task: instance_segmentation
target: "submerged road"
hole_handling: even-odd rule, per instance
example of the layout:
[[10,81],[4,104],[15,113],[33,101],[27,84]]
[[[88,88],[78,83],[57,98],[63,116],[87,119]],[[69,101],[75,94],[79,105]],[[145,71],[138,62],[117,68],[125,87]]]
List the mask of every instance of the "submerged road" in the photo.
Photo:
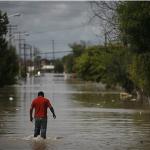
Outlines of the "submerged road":
[[[133,102],[129,104],[125,104],[120,102],[117,92],[105,91],[101,85],[92,83],[87,83],[76,81],[65,81],[63,77],[56,77],[52,74],[44,74],[43,76],[34,78],[29,78],[25,81],[23,81],[19,84],[1,89],[0,92],[0,150],[149,150],[150,144],[150,111],[136,106]],[[29,122],[29,111],[31,102],[34,97],[36,97],[39,90],[45,91],[45,97],[49,98],[54,107],[57,117],[55,121],[49,111],[48,118],[47,139],[43,140],[39,138],[35,139],[33,137],[34,123]]]

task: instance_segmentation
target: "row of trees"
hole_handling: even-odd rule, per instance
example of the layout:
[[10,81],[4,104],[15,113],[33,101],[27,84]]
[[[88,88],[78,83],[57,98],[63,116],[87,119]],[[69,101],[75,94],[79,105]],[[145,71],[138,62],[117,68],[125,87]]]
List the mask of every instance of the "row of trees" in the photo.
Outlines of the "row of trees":
[[87,46],[84,42],[78,43],[80,44],[75,43],[71,45],[73,52],[74,53],[64,57],[64,61],[65,65],[67,71],[77,73],[79,77],[85,80],[88,80],[105,83],[109,87],[113,87],[118,85],[124,88],[127,92],[137,94],[137,99],[141,100],[149,98],[150,94],[150,33],[150,12],[149,14],[150,6],[150,2],[134,1],[129,2],[123,1],[125,2],[94,2],[90,5],[94,13],[94,17],[98,18],[101,22],[103,28],[104,26],[104,33],[107,34],[107,39],[109,39],[109,44],[104,46],[100,45],[94,46]]
[[3,87],[1,86],[12,84],[16,82],[16,77],[18,73],[18,58],[16,54],[15,49],[13,46],[9,45],[8,41],[6,40],[7,30],[7,26],[9,22],[8,19],[7,14],[0,11],[0,87]]

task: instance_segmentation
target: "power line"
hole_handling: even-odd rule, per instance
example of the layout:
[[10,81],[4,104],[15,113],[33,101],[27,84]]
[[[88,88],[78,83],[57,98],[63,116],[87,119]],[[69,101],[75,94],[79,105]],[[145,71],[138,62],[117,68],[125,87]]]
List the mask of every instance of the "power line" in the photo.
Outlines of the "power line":
[[53,58],[53,62],[55,59],[55,53],[54,44],[54,40],[52,40],[52,48]]
[[50,52],[39,52],[39,54],[47,54],[60,53],[64,53],[73,52],[70,50],[66,51],[56,51],[52,52],[54,51]]
[[[54,52],[38,52],[39,56],[40,55],[53,54],[53,53]],[[71,52],[70,53],[73,51],[55,51],[54,53],[67,53]],[[31,55],[26,53],[27,56],[29,56]],[[20,54],[23,55],[25,54]]]
[[12,25],[10,24],[7,26],[8,30],[9,42],[10,46],[12,44],[13,32],[15,30],[17,30],[17,25]]

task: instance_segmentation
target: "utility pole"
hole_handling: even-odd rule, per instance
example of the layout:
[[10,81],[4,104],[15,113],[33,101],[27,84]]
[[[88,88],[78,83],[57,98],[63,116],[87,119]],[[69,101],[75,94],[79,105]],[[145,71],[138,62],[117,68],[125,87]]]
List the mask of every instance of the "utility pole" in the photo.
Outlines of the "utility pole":
[[[22,72],[23,70],[22,71],[23,67],[25,67],[25,63],[26,59],[25,61],[26,58],[25,53],[26,49],[26,45],[25,42],[26,44],[25,39],[21,39],[20,37],[19,41],[20,39],[19,47],[20,45],[19,52],[19,57],[20,55],[19,64],[19,69],[20,73],[19,71],[20,74],[19,74],[21,78],[21,75],[24,75],[22,73],[24,72]],[[26,74],[26,70],[23,71],[25,71]],[[22,52],[23,50],[23,54]],[[23,57],[23,58],[22,59],[22,57]],[[24,68],[24,69],[25,69],[26,68]]]
[[12,45],[13,31],[16,30],[17,30],[17,25],[13,25],[9,24],[8,27],[8,35],[9,45]]
[[24,45],[24,69],[25,79],[26,77],[27,70],[26,59],[26,52],[27,46],[25,42]]
[[21,57],[21,32],[18,32],[18,36],[19,48],[19,57]]
[[31,67],[32,55],[32,47],[29,48],[30,55],[28,56],[30,56],[29,61],[30,69]]
[[18,34],[18,40],[17,38],[18,42],[19,54],[19,79],[21,76],[22,71],[21,73],[22,63],[21,64],[22,61],[22,48],[24,51],[25,47],[25,40],[26,39],[22,38],[23,37],[21,36],[27,32],[15,32],[15,34]]
[[[22,71],[22,49],[25,49],[24,45],[25,47],[25,39],[22,39],[21,36],[21,32],[19,32],[19,40],[18,38],[19,44],[19,77],[21,77]],[[24,43],[22,43],[23,40]],[[23,48],[22,46],[23,44]]]
[[[25,57],[29,54],[29,62],[30,68],[31,66],[32,56],[31,51],[32,53],[32,46],[28,44],[25,44],[24,51],[24,68],[25,66],[24,70],[25,68],[24,72],[25,70],[25,75],[27,75],[27,65],[28,67],[27,61],[27,57]],[[28,52],[27,54],[27,50],[29,50],[29,53]],[[32,69],[33,68],[31,68],[31,69]]]
[[107,32],[104,33],[105,39],[105,49],[107,46]]
[[52,40],[52,47],[53,59],[53,63],[55,59],[55,48],[54,43],[55,45],[54,40]]
[[32,56],[33,56],[33,60],[34,72],[34,74],[36,69],[35,60],[35,47],[33,47]]

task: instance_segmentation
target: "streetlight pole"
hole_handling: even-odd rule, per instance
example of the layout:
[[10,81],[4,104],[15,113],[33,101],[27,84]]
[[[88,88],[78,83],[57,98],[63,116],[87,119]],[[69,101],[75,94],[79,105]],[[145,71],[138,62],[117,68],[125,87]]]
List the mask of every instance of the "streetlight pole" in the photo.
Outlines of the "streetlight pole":
[[13,25],[9,24],[8,27],[8,35],[9,45],[12,45],[13,31],[13,30],[17,30],[17,25]]
[[27,57],[26,57],[27,55],[26,51],[29,50],[30,54],[30,60],[31,58],[31,52],[32,46],[28,44],[24,43],[24,68],[25,78],[27,75]]
[[[9,24],[8,27],[8,35],[9,45],[12,45],[13,31],[13,30],[17,30],[17,25],[13,25]],[[17,17],[21,16],[21,14],[19,13],[13,13],[15,14],[11,14],[7,16],[8,18]]]
[[[25,40],[26,39],[22,38],[22,35],[30,36],[29,35],[27,32],[17,32],[14,34],[18,34],[18,40],[17,38],[18,42],[19,54],[19,78],[21,78],[21,66],[22,68],[21,64],[21,60],[23,59],[21,59],[22,51],[22,46],[23,44],[24,53],[25,55]],[[21,42],[24,41],[24,43]],[[24,59],[25,61],[25,56]]]
[[55,56],[55,50],[54,43],[55,45],[54,40],[52,40],[52,48],[53,58],[53,62],[54,64]]

